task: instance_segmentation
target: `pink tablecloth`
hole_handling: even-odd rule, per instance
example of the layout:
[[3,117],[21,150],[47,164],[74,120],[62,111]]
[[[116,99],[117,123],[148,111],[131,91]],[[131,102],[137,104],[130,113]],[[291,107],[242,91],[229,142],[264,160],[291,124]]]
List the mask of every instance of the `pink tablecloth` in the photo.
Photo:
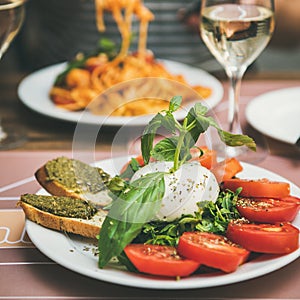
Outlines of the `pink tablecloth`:
[[[300,262],[299,258],[281,269],[258,278],[234,284],[210,288],[187,290],[156,290],[133,288],[105,282],[92,279],[73,272],[55,263],[45,256],[33,245],[28,237],[24,228],[24,213],[15,206],[20,195],[24,193],[35,193],[40,188],[33,176],[34,172],[48,160],[61,155],[71,156],[70,152],[63,153],[59,152],[0,152],[0,288],[0,299],[157,299],[292,299],[300,299]],[[300,157],[299,152],[294,152],[286,145],[269,140],[272,144],[268,155],[257,165],[281,175],[300,187]],[[271,90],[300,85],[295,81],[249,81],[242,85],[242,113],[247,102],[257,95]],[[96,159],[111,158],[111,153],[95,153]],[[221,115],[224,108],[224,101],[216,109],[216,113]],[[245,121],[242,115],[242,120],[245,126]]]

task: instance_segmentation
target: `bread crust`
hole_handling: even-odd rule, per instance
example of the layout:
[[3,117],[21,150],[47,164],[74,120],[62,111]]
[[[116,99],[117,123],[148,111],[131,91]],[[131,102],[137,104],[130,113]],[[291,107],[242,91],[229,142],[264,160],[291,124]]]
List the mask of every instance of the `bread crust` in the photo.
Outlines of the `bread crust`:
[[72,218],[57,216],[53,214],[46,212],[36,208],[35,207],[20,200],[16,205],[21,206],[25,214],[28,219],[38,224],[48,228],[60,231],[77,234],[86,237],[95,239],[99,233],[103,222],[107,213],[106,211],[100,210],[90,219],[88,220],[77,218]]

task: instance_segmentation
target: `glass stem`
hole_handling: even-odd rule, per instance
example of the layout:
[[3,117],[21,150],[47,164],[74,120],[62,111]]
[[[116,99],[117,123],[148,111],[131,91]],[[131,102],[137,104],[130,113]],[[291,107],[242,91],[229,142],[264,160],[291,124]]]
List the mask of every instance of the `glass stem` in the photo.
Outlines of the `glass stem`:
[[227,130],[232,133],[237,134],[242,134],[241,123],[240,125],[239,114],[239,102],[241,85],[241,81],[246,69],[247,68],[243,68],[243,69],[232,71],[233,70],[227,71],[227,74],[229,78],[229,89],[228,110],[228,119],[229,127]]

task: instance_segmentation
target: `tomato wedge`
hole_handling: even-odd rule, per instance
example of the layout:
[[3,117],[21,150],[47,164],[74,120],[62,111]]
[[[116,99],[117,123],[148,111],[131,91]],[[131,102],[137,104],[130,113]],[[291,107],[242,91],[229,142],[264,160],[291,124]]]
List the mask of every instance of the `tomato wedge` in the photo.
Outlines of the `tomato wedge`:
[[[200,164],[208,169],[211,169],[217,162],[217,155],[216,151],[212,150],[205,146],[200,146],[198,150],[198,148],[192,148],[190,151],[192,158],[191,160],[196,160],[200,162]],[[200,148],[202,152],[202,153],[201,157],[200,155]]]
[[262,253],[279,254],[284,254],[292,252],[299,248],[299,229],[288,223],[264,224],[254,224],[234,221],[229,223],[226,234],[227,237],[234,242],[242,246],[246,249],[250,251]]
[[220,183],[233,177],[238,173],[243,170],[243,168],[238,160],[234,158],[229,158],[219,162],[211,168],[211,171],[215,176],[218,182]]
[[181,257],[177,252],[176,247],[156,245],[136,244],[130,244],[125,247],[124,251],[129,259],[133,264],[140,272],[155,275],[159,275],[171,277],[184,277],[188,276],[194,272],[200,267],[200,263],[194,261],[186,258]]
[[250,252],[230,241],[225,237],[211,233],[199,232],[185,232],[179,239],[178,248],[178,252],[183,256],[196,261],[207,266],[222,270],[227,273],[235,271],[239,265],[246,261]]
[[290,187],[289,183],[283,182],[271,181],[267,179],[250,180],[234,178],[235,179],[228,179],[224,180],[223,185],[223,189],[228,189],[235,192],[237,188],[241,187],[242,189],[240,196],[247,197],[258,197],[277,198],[281,198],[289,196],[290,192]]
[[298,213],[299,207],[297,203],[289,201],[283,201],[279,199],[267,198],[239,198],[236,204],[236,206],[240,214],[247,219],[252,222],[266,223],[289,222],[293,221]]

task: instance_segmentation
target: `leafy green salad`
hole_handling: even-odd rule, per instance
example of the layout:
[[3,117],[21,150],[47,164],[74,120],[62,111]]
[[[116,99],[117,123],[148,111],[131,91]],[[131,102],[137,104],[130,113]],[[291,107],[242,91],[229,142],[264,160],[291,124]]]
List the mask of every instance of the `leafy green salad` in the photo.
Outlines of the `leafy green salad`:
[[[171,99],[168,109],[157,114],[145,128],[141,140],[141,149],[144,165],[151,165],[151,161],[164,162],[170,166],[164,170],[157,168],[137,178],[133,178],[142,168],[136,160],[132,159],[125,172],[111,180],[109,188],[112,194],[113,201],[110,205],[108,214],[103,223],[99,237],[98,245],[99,253],[99,267],[102,268],[107,265],[110,260],[115,257],[130,269],[131,265],[123,250],[129,243],[140,243],[176,246],[179,238],[184,232],[191,231],[213,232],[219,234],[224,234],[230,220],[239,218],[240,216],[235,206],[239,192],[220,191],[214,201],[207,199],[197,202],[197,210],[191,213],[183,214],[171,220],[157,219],[157,214],[162,207],[165,194],[168,188],[166,180],[178,172],[188,164],[191,158],[191,149],[194,148],[200,136],[211,126],[217,131],[221,140],[228,146],[245,146],[255,151],[256,145],[252,138],[245,135],[232,134],[221,129],[217,123],[208,113],[208,108],[197,102],[188,112],[182,123],[175,119],[173,113],[180,108],[182,97],[176,96]],[[154,138],[161,127],[168,133],[167,137],[154,144]]]

